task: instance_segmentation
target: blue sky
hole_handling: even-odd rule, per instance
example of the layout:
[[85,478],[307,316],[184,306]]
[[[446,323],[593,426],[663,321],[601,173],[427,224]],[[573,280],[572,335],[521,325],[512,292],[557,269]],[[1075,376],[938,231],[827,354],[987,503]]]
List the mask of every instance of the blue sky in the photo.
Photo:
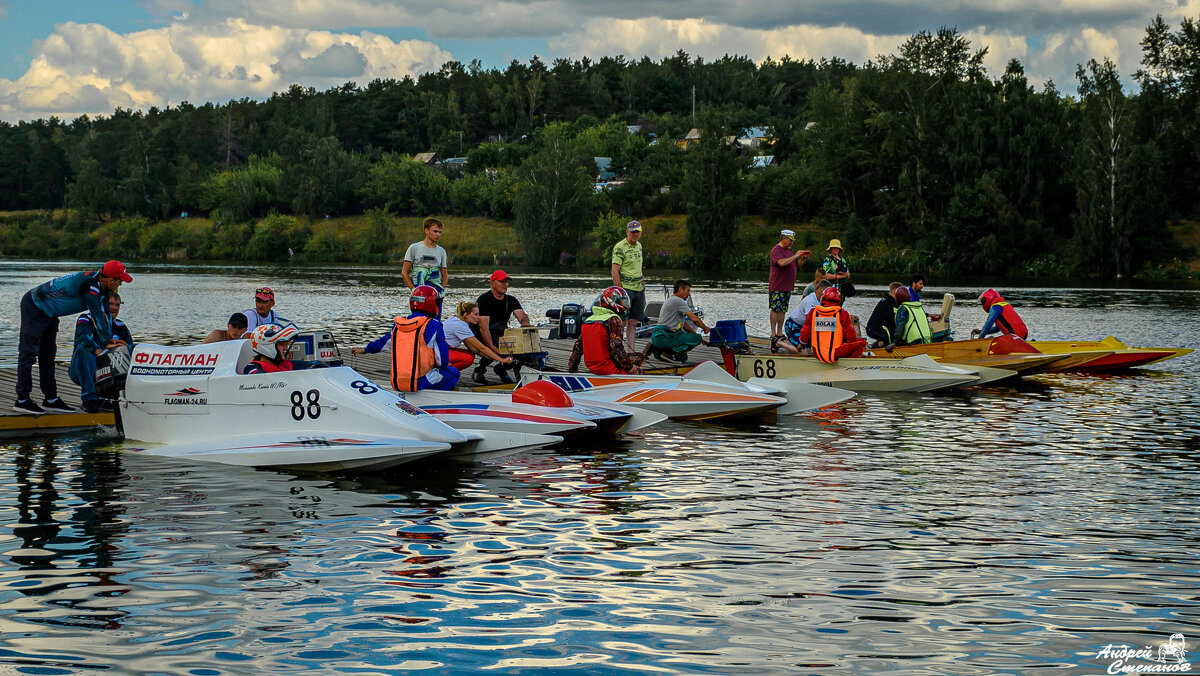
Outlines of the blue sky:
[[1106,57],[1114,60],[1127,80],[1139,64],[1141,36],[1156,13],[1176,27],[1183,17],[1200,18],[1200,0],[959,0],[951,5],[943,0],[513,0],[364,0],[353,2],[309,0],[0,0],[0,121],[110,113],[116,106],[136,108],[268,96],[295,83],[321,88],[379,77],[400,77],[435,69],[448,60],[480,60],[486,67],[502,67],[514,59],[621,55],[658,59],[681,50],[710,59],[732,52],[756,59],[840,57],[860,63],[881,54],[893,53],[902,41],[919,30],[952,25],[989,54],[984,65],[997,77],[1010,58],[1021,60],[1032,83],[1053,80],[1063,93],[1074,93],[1075,64]]

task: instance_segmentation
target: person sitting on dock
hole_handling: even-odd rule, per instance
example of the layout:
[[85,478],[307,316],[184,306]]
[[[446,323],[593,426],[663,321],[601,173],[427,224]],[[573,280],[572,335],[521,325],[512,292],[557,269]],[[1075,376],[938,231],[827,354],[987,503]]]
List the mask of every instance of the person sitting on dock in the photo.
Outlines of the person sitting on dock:
[[635,374],[641,373],[640,367],[644,359],[641,353],[630,354],[626,349],[624,330],[625,321],[629,316],[631,301],[627,292],[619,286],[611,286],[602,293],[598,304],[593,307],[591,316],[583,322],[580,336],[575,343],[568,362],[568,372],[577,372],[581,358],[591,373],[602,375]]
[[[71,273],[44,283],[26,292],[20,302],[21,323],[19,333],[17,368],[16,399],[13,409],[19,413],[40,414],[49,410],[53,412],[71,412],[75,410],[58,398],[54,361],[57,345],[58,318],[87,311],[99,336],[109,331],[107,313],[102,301],[102,294],[119,290],[120,283],[133,281],[124,264],[112,259],[97,270]],[[30,397],[32,390],[32,368],[35,361],[39,364],[40,385],[44,396],[43,406],[38,406]]]
[[992,334],[1012,334],[1024,340],[1028,340],[1028,329],[1015,310],[1008,302],[993,289],[987,289],[979,298],[984,310],[988,315],[981,330],[972,330],[971,336],[987,337]]
[[673,284],[674,293],[662,303],[659,313],[659,323],[655,326],[647,351],[647,355],[655,355],[683,363],[687,361],[687,353],[704,341],[696,329],[701,329],[706,333],[711,332],[709,328],[688,304],[687,300],[690,295],[691,283],[685,279],[679,279]]
[[285,327],[274,324],[265,324],[252,331],[249,339],[254,355],[251,362],[243,369],[243,374],[252,374],[271,373],[294,370],[294,366],[290,359],[290,351],[295,338],[299,332],[293,324]]
[[824,363],[832,364],[841,358],[853,358],[863,356],[867,341],[857,336],[849,313],[841,307],[842,297],[836,288],[827,288],[821,295],[821,304],[813,309],[807,317],[801,335],[802,342],[811,345],[815,356]]
[[785,321],[783,338],[772,340],[772,352],[786,352],[796,354],[809,354],[810,346],[801,340],[802,330],[806,323],[808,314],[819,305],[819,297],[825,290],[833,285],[824,279],[816,283],[814,291],[804,296],[795,308],[789,312]]
[[243,313],[247,322],[246,331],[251,332],[260,326],[271,324],[282,326],[291,322],[274,312],[275,298],[273,290],[269,287],[264,286],[256,289],[254,297],[255,307],[247,310]]
[[895,290],[895,299],[898,304],[895,314],[894,339],[888,346],[889,350],[896,346],[927,344],[932,342],[932,333],[929,323],[929,319],[922,304],[918,301],[912,301],[907,287],[901,287]]
[[98,356],[108,349],[132,345],[132,337],[126,325],[117,318],[121,302],[120,296],[115,292],[108,294],[106,303],[109,308],[109,323],[112,331],[103,335],[99,334],[90,314],[81,314],[76,322],[73,354],[68,371],[69,378],[80,387],[83,410],[88,413],[95,413],[105,410],[112,410],[111,405],[100,401],[96,390],[95,377]]
[[458,304],[455,316],[444,322],[444,332],[449,351],[449,364],[462,371],[471,366],[477,354],[505,365],[513,364],[513,356],[502,356],[485,345],[474,335],[472,327],[479,324],[478,304],[465,301]]
[[242,339],[246,333],[247,327],[246,317],[244,313],[238,312],[231,315],[227,323],[227,328],[223,330],[219,329],[213,330],[201,343],[206,344]]
[[[502,270],[495,270],[489,278],[490,289],[479,296],[476,301],[479,309],[479,322],[472,328],[481,343],[498,354],[498,345],[509,323],[511,317],[515,316],[522,327],[530,326],[529,318],[516,298],[507,292],[512,278]],[[481,356],[480,362],[473,375],[474,382],[486,385],[486,370],[493,360],[486,356]],[[497,365],[493,370],[502,383],[508,384],[514,382],[507,370],[515,367],[512,363]]]
[[899,305],[895,295],[897,290],[904,286],[899,282],[892,282],[889,286],[889,291],[879,300],[868,321],[866,334],[873,348],[879,348],[892,343],[893,339],[893,332],[896,322],[896,311]]
[[435,318],[439,313],[439,293],[435,287],[422,285],[415,288],[409,298],[410,315],[406,318],[396,316],[390,331],[364,348],[352,348],[352,354],[379,353],[390,341],[391,345],[391,385],[397,392],[410,392],[424,390],[451,390],[457,385],[461,372],[449,362],[449,350],[442,322]]

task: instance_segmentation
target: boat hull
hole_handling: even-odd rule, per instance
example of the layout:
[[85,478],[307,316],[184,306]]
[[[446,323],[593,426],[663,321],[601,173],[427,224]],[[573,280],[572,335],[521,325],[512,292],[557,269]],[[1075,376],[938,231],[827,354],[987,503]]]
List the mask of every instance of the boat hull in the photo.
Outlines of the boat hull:
[[812,357],[769,355],[735,355],[738,379],[763,378],[770,380],[792,380],[841,388],[857,392],[926,392],[978,383],[979,376],[964,370],[941,365],[925,355],[891,360],[871,358],[840,359],[835,365],[825,364]]
[[1066,360],[1052,366],[1054,371],[1103,372],[1137,367],[1168,360],[1193,352],[1187,348],[1146,348],[1130,347],[1112,336],[1099,341],[1031,341],[1031,345],[1045,353],[1077,357],[1090,354],[1091,358]]

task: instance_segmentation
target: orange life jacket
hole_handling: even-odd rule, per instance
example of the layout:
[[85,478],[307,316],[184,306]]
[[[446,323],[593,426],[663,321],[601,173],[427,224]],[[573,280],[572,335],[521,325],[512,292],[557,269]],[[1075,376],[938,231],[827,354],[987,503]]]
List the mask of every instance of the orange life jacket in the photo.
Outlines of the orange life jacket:
[[580,338],[583,345],[583,355],[585,364],[591,373],[601,375],[625,374],[626,372],[618,367],[612,359],[609,344],[609,336],[603,321],[585,321],[582,327]]
[[829,306],[820,305],[813,309],[812,317],[811,340],[812,348],[817,359],[830,365],[836,362],[835,352],[843,343],[843,332],[839,318],[842,308],[836,305]]
[[427,316],[418,316],[410,318],[395,317],[390,339],[391,351],[391,382],[393,389],[399,392],[417,392],[418,379],[433,369],[436,364],[436,356],[434,351],[425,341],[423,337],[424,329],[431,319]]

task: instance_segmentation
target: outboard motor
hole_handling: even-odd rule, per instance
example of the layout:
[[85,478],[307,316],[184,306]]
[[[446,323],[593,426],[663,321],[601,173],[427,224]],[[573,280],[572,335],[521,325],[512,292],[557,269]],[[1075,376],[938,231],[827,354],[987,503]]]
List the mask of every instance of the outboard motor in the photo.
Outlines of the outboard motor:
[[106,350],[96,357],[95,385],[98,396],[103,400],[109,400],[113,402],[113,408],[117,429],[123,435],[123,427],[120,414],[120,398],[125,388],[130,369],[130,348],[126,346],[117,346]]
[[558,337],[566,339],[575,339],[580,336],[581,328],[581,324],[583,320],[583,307],[578,304],[570,303],[562,306],[559,314]]

